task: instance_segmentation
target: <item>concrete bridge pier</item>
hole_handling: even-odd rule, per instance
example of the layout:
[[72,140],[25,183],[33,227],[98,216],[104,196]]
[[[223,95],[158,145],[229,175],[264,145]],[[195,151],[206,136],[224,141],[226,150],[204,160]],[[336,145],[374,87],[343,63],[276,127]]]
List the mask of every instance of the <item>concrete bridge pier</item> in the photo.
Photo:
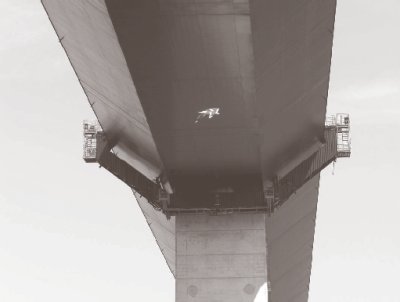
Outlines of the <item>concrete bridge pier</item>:
[[306,302],[308,298],[308,291],[310,278],[319,182],[319,174],[305,184],[280,207],[270,215],[266,213],[242,213],[211,215],[207,214],[180,214],[169,219],[160,211],[154,209],[145,198],[136,193],[137,200],[172,273],[176,281],[176,302],[253,302],[262,286],[268,284],[261,289],[269,289],[268,302]]
[[176,302],[253,302],[259,290],[267,281],[267,267],[266,230],[266,214],[233,214],[213,216],[209,215],[180,215],[176,217]]

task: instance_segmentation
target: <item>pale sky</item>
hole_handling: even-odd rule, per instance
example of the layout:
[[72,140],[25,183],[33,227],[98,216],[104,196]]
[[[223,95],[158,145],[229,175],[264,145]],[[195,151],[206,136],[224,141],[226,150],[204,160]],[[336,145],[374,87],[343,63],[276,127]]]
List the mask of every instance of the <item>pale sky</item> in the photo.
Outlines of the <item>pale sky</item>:
[[[0,127],[1,131],[0,168],[0,302],[45,302],[174,301],[174,281],[129,188],[105,170],[82,162],[82,119],[93,118],[90,107],[39,0],[0,0]],[[343,159],[337,163],[334,175],[331,165],[322,172],[309,302],[399,302],[400,242],[400,200],[398,190],[400,160],[400,0],[338,0],[328,112],[347,112],[351,114],[353,151],[351,159]]]

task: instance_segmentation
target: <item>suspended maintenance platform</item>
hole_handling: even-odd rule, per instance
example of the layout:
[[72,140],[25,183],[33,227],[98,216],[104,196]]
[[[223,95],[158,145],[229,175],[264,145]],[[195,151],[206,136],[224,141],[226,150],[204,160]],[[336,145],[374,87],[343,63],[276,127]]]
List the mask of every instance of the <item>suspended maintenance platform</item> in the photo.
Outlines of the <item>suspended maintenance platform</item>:
[[326,113],[336,0],[41,0],[98,120],[84,123],[84,161],[98,163],[124,182],[132,189],[171,271],[176,280],[176,302],[249,302],[254,300],[261,287],[266,284],[269,302],[307,302],[308,294],[320,171],[339,157],[350,157],[350,122],[348,114],[339,114],[326,118]]

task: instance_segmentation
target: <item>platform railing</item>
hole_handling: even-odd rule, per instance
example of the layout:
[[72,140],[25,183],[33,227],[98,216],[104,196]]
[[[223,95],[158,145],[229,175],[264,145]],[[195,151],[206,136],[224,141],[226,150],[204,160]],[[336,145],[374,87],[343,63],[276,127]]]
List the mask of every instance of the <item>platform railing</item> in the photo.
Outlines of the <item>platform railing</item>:
[[97,133],[101,132],[102,130],[98,122],[96,121],[92,121],[86,120],[84,121],[83,122],[83,133],[84,137],[83,150],[83,159],[87,162],[96,162],[97,150],[97,141],[96,137]]
[[326,117],[325,127],[332,127],[336,128],[337,140],[337,157],[350,157],[351,151],[350,123],[350,119],[349,114],[343,113],[339,113],[335,115],[330,115]]

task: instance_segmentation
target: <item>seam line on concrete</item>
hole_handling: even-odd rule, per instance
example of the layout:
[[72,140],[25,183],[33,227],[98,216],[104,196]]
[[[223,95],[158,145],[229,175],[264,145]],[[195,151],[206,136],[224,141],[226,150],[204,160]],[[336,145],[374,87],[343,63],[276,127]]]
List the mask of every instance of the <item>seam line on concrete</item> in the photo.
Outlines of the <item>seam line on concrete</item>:
[[213,232],[229,232],[246,231],[264,231],[264,229],[262,228],[255,228],[253,229],[247,228],[245,229],[226,229],[200,230],[186,230],[188,231],[182,230],[176,231],[176,233],[196,233]]
[[195,254],[181,254],[177,253],[177,256],[202,256],[200,257],[209,256],[231,256],[256,255],[265,255],[265,252],[260,252],[262,253],[223,253],[219,254],[217,253]]
[[141,121],[137,119],[126,111],[127,110],[119,105],[118,105],[106,96],[91,86],[86,82],[81,79],[80,80],[81,83],[83,87],[89,90],[87,91],[91,94],[98,100],[105,105],[111,109],[118,111],[124,115],[133,122],[134,121],[140,125],[142,127],[137,127],[147,134],[149,134],[149,130],[146,125],[144,125]]
[[212,280],[219,279],[217,280],[224,279],[263,279],[266,277],[266,273],[265,275],[261,275],[256,277],[252,276],[231,277],[199,277],[193,278],[187,277],[189,278],[181,277],[176,277],[176,280]]

